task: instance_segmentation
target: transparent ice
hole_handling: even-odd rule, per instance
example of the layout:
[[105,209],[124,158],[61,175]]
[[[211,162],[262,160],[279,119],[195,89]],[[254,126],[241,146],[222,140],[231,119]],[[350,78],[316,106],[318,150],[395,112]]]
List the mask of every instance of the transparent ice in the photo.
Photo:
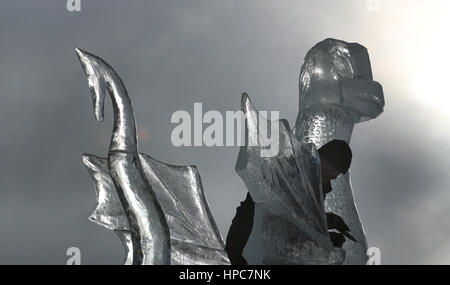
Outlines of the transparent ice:
[[[278,124],[266,124],[269,128],[267,133],[279,132],[279,153],[272,157],[261,157],[260,151],[263,146],[241,146],[236,165],[236,171],[243,180],[255,204],[255,212],[253,229],[244,252],[244,256],[249,264],[340,264],[344,260],[345,252],[339,248],[334,248],[329,238],[323,201],[322,186],[320,178],[320,165],[316,148],[313,144],[302,144],[294,137],[287,121],[279,119]],[[245,93],[242,98],[242,110],[246,115],[246,141],[260,141],[259,120],[263,119],[253,107],[248,97]]]
[[[320,163],[317,153],[319,147],[333,139],[340,139],[350,142],[354,124],[377,117],[383,111],[384,99],[381,85],[373,80],[368,53],[362,45],[327,38],[315,46],[306,55],[300,76],[300,106],[295,128],[291,130],[286,120],[281,120],[276,124],[265,123],[270,127],[269,132],[279,132],[279,153],[272,157],[261,157],[261,145],[240,147],[236,170],[244,181],[256,205],[253,230],[244,252],[246,259],[252,264],[366,264],[367,242],[354,201],[348,172],[332,183],[333,191],[328,194],[324,205],[320,177]],[[105,96],[107,91],[111,97],[114,110],[114,127],[107,159],[85,153],[83,160],[95,182],[98,204],[90,219],[114,231],[121,239],[127,251],[125,264],[229,264],[222,239],[209,210],[197,169],[193,166],[175,166],[166,164],[138,152],[133,107],[124,85],[111,66],[96,56],[77,49],[77,53],[87,77],[93,99],[95,118],[102,122]],[[341,216],[358,242],[347,240],[342,249],[333,247],[328,234],[326,212],[331,212]],[[253,109],[249,97],[245,94],[242,98],[242,108],[246,115],[246,141],[260,141],[257,111]]]
[[96,208],[90,217],[91,220],[115,232],[120,238],[126,249],[125,264],[230,264],[224,249],[224,243],[208,207],[197,168],[193,166],[180,166],[168,165],[138,151],[133,106],[122,81],[112,68],[105,61],[90,53],[77,49],[76,51],[87,77],[93,100],[95,117],[98,121],[102,121],[106,91],[111,96],[114,112],[114,126],[107,159],[88,154],[83,155],[83,160],[94,182],[98,201]]
[[[382,86],[372,78],[372,71],[368,53],[366,48],[356,43],[350,43],[333,39],[326,39],[309,50],[302,65],[299,81],[300,97],[299,112],[294,130],[295,135],[301,143],[314,143],[317,148],[334,139],[341,139],[350,142],[354,125],[377,117],[384,109],[384,99]],[[332,181],[332,191],[326,196],[325,207],[326,211],[338,214],[348,225],[352,234],[358,242],[347,240],[343,247],[346,251],[346,256],[344,264],[365,264],[367,260],[367,241],[354,200],[349,172]]]

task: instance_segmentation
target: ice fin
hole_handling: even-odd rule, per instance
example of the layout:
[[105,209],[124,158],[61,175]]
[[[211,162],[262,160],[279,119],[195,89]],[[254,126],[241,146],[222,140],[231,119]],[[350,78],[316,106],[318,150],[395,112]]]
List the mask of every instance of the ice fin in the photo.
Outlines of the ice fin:
[[[174,166],[160,162],[145,154],[138,154],[146,177],[156,195],[166,217],[169,226],[171,242],[171,264],[230,264],[224,249],[224,242],[212,217],[202,186],[198,170],[193,166]],[[85,154],[82,159],[94,181],[98,204],[89,219],[113,231],[118,234],[126,250],[126,263],[130,261],[133,249],[129,233],[129,224],[109,173],[106,159],[91,155]]]
[[[343,252],[334,250],[328,235],[320,174],[320,163],[316,148],[311,144],[302,144],[294,137],[287,121],[280,119],[276,125],[279,131],[279,145],[280,151],[274,157],[261,157],[260,153],[261,145],[246,145],[241,147],[236,165],[236,171],[243,180],[257,208],[263,208],[258,213],[264,216],[259,219],[265,221],[261,223],[263,240],[264,257],[269,264],[282,263],[290,258],[292,262],[301,264],[307,260],[328,263],[334,263],[330,258],[340,256],[337,260],[343,261]],[[246,116],[246,142],[250,141],[249,135],[258,138],[259,134],[257,119],[262,119],[252,105],[248,97],[245,93],[242,99],[242,110],[251,116]],[[291,238],[283,233],[292,232]],[[290,244],[294,239],[298,244]],[[316,250],[318,256],[313,256]],[[267,126],[273,125],[267,122]]]
[[106,159],[89,154],[84,154],[82,158],[85,165],[94,183],[96,196],[97,196],[97,204],[95,209],[88,219],[111,230],[129,230],[129,226],[128,221],[116,191],[112,180],[110,176]]

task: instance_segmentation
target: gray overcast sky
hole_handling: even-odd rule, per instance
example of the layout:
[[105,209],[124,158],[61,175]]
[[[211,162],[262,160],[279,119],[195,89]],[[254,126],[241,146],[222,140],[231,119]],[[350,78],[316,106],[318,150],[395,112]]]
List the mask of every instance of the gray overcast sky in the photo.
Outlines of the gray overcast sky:
[[134,103],[138,127],[141,134],[140,150],[168,163],[197,165],[214,216],[224,238],[240,200],[244,198],[246,189],[234,170],[238,147],[173,147],[170,141],[171,114],[177,110],[193,111],[193,102],[202,102],[204,110],[235,110],[239,108],[240,94],[246,90],[257,108],[277,111],[293,125],[298,111],[298,76],[303,57],[315,43],[329,37],[360,43],[368,48],[375,80],[383,85],[386,103],[385,111],[379,118],[356,126],[351,144],[355,156],[351,170],[355,198],[370,246],[380,247],[382,264],[450,263],[450,226],[448,222],[450,195],[448,190],[450,155],[448,124],[450,120],[447,110],[450,99],[446,85],[449,61],[444,49],[450,44],[446,29],[450,24],[446,13],[450,4],[443,1],[411,1],[381,0],[380,11],[369,11],[366,0],[320,1],[278,0],[227,0],[93,1],[81,0],[82,12],[68,13],[65,1],[57,0],[28,1],[7,0],[0,2],[0,131],[0,157],[0,264],[64,264],[66,248],[74,246],[80,247],[84,264],[120,264],[123,256],[122,246],[115,234],[87,220],[95,205],[93,185],[80,159],[84,151],[105,157],[110,139],[112,112],[108,101],[104,125],[95,122],[87,84],[74,52],[77,46],[101,56],[115,68],[124,81]]

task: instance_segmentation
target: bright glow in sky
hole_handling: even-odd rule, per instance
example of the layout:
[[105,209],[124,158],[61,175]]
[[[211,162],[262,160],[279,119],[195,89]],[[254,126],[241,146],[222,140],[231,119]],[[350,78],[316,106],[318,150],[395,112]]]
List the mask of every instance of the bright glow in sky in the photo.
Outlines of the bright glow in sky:
[[239,204],[246,194],[246,187],[234,171],[238,148],[177,148],[170,143],[170,114],[177,110],[190,110],[194,102],[204,102],[205,109],[222,111],[239,109],[240,93],[247,91],[256,107],[263,110],[276,110],[293,125],[298,112],[298,76],[303,57],[314,44],[326,38],[334,38],[359,43],[368,48],[374,79],[382,84],[386,102],[385,111],[378,118],[355,126],[351,143],[355,156],[351,167],[353,191],[370,246],[380,247],[382,264],[413,263],[450,263],[450,210],[449,171],[450,167],[449,94],[448,89],[450,0],[380,0],[380,8],[377,12],[367,8],[368,0],[234,0],[182,1],[114,0],[82,1],[82,12],[75,14],[67,11],[63,1],[26,1],[4,0],[0,2],[1,51],[0,86],[2,97],[0,108],[0,128],[4,135],[0,141],[0,154],[4,162],[0,167],[0,225],[2,229],[0,244],[0,263],[63,263],[67,247],[78,246],[83,252],[83,264],[121,263],[123,252],[120,242],[114,234],[89,222],[87,217],[94,207],[94,193],[91,182],[80,160],[80,154],[87,152],[102,156],[108,148],[111,128],[111,110],[108,106],[104,126],[94,123],[88,89],[74,51],[76,45],[95,53],[111,63],[125,82],[134,103],[139,130],[141,151],[169,163],[198,165],[210,207],[224,237]]
[[414,19],[408,19],[408,22],[414,24],[419,38],[417,44],[412,45],[411,56],[411,67],[413,71],[413,91],[414,95],[424,102],[432,105],[437,110],[446,114],[450,103],[450,97],[448,85],[449,81],[450,59],[449,53],[450,41],[449,31],[450,25],[450,1],[438,1],[433,5],[426,5],[434,1],[421,1],[421,5],[420,10],[417,4],[411,6],[414,7],[414,13],[410,16]]

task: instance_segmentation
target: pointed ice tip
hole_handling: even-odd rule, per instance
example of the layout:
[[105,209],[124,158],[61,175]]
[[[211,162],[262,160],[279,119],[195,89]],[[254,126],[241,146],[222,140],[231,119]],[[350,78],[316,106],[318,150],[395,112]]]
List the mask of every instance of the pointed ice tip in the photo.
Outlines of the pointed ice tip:
[[86,77],[87,77],[91,94],[92,94],[94,111],[95,118],[97,122],[103,122],[104,116],[103,112],[105,91],[104,88],[104,79],[100,71],[102,67],[97,66],[97,64],[107,65],[103,60],[88,52],[77,47],[75,51],[80,62]]
[[96,57],[92,54],[84,50],[77,47],[76,49],[75,47],[75,51],[76,53],[78,58],[82,64],[86,64],[91,60],[95,58]]
[[246,113],[253,110],[254,109],[252,105],[252,103],[247,93],[243,92],[245,93],[242,93],[241,104],[241,108],[244,113]]
[[82,161],[85,166],[89,167],[89,166],[93,164],[91,162],[90,159],[92,156],[91,154],[85,153],[80,157],[82,157]]
[[77,47],[76,49],[75,47],[75,51],[79,59],[81,60],[82,56],[83,57],[85,52],[79,48]]
[[86,75],[90,75],[87,72],[86,67],[87,69],[87,65],[89,65],[89,60],[88,55],[90,55],[89,53],[79,48],[75,48],[75,51],[80,63],[81,63],[82,66],[84,71],[85,71]]
[[89,153],[83,153],[82,156],[81,155],[83,161],[89,161],[93,156],[94,158],[94,155]]

